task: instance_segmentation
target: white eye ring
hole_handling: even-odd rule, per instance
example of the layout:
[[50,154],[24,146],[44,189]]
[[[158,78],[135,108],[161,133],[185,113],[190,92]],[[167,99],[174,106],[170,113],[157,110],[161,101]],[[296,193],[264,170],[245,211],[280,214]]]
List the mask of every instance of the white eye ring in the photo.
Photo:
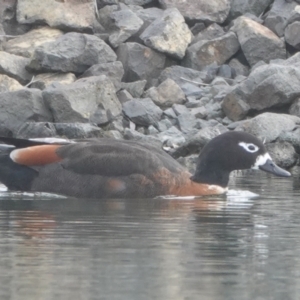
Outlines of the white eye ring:
[[252,143],[250,143],[240,142],[238,145],[244,148],[247,152],[254,153],[258,151],[259,149],[260,148],[256,145]]

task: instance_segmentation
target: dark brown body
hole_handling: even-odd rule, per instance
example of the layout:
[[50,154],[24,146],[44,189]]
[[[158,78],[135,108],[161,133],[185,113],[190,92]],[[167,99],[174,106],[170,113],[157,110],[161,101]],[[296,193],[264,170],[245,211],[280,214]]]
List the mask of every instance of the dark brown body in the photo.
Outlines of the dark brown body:
[[[162,195],[197,196],[224,193],[224,188],[194,182],[190,180],[191,174],[168,154],[161,150],[151,146],[135,142],[106,139],[101,139],[65,145],[39,145],[13,150],[10,156],[16,167],[25,166],[24,172],[35,172],[30,182],[23,190],[50,192],[84,198],[134,198],[138,197],[149,198]],[[9,187],[14,189],[12,185],[5,183]]]

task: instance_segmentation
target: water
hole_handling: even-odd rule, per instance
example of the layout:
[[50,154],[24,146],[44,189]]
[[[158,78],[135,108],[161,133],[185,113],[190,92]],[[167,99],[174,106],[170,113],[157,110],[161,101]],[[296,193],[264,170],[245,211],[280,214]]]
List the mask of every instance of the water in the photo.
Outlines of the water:
[[0,191],[0,300],[96,299],[121,300],[146,299],[205,299],[251,300],[274,299],[300,299],[300,179],[296,169],[293,178],[276,178],[260,172],[249,172],[245,175],[238,173],[231,181],[231,188],[247,190],[259,194],[255,199],[243,192],[233,193],[226,197],[211,197],[195,200],[164,200],[160,199],[116,200],[103,201],[59,198],[47,195],[15,194]]

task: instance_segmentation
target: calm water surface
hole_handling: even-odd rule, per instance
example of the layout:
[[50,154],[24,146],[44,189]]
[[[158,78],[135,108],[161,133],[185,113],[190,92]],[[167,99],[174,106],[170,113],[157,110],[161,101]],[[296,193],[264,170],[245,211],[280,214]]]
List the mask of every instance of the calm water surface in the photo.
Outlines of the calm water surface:
[[145,299],[215,299],[256,299],[300,299],[300,183],[299,172],[295,169],[293,178],[276,178],[259,172],[236,175],[231,181],[231,188],[248,190],[261,195],[251,199],[244,193],[225,197],[188,200],[139,199],[135,200],[100,200],[66,199],[37,195],[24,195],[0,192],[0,300],[71,299],[120,299],[124,300]]

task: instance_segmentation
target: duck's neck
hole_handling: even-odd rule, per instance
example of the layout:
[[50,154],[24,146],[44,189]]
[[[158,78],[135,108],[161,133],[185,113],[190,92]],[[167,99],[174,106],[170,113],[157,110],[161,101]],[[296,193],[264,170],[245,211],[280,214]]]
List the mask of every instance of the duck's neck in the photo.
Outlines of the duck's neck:
[[207,168],[201,167],[201,168],[198,166],[195,173],[191,178],[192,181],[199,183],[214,185],[216,185],[220,186],[224,188],[228,186],[230,171],[221,170],[216,168],[210,167],[211,168],[205,167]]

